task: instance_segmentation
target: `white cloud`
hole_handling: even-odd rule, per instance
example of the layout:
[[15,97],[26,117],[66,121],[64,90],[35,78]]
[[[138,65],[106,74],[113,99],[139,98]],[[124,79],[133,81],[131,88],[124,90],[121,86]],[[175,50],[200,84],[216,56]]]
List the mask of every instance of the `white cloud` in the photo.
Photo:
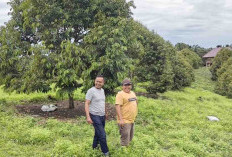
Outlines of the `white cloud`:
[[230,0],[225,0],[225,7],[231,8],[232,6],[232,1]]
[[[178,42],[183,42],[191,45],[196,44],[206,47],[214,47],[219,44],[225,45],[226,44],[232,44],[232,0],[214,0],[216,1],[208,0],[145,0],[134,0],[136,8],[132,10],[134,14],[134,18],[139,21],[151,30],[153,30],[159,34],[165,39],[171,41],[174,45]],[[0,26],[6,22],[11,18],[7,14],[10,10],[10,6],[6,4],[11,0],[0,0]]]
[[9,2],[9,0],[1,0],[0,3],[0,26],[3,25],[4,25],[4,23],[8,21],[10,19],[10,15],[9,17],[8,12],[10,12],[10,6],[6,4],[8,3],[6,2]]
[[184,42],[190,44],[197,44],[206,47],[213,47],[219,44],[232,44],[232,23],[230,19],[232,18],[232,0],[219,0],[215,1],[209,0],[199,0],[195,1],[191,0],[134,0],[135,4],[137,8],[133,11],[135,20],[136,19],[145,25],[150,29],[155,31],[167,40],[169,40],[174,44],[178,42]]

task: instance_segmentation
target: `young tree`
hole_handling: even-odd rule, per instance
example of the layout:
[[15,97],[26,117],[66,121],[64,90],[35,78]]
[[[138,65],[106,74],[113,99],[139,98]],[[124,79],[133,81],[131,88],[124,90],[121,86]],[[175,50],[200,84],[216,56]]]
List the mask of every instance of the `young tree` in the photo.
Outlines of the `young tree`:
[[85,90],[92,86],[94,77],[99,74],[101,74],[105,77],[106,83],[104,87],[106,94],[113,94],[115,88],[119,86],[121,81],[127,74],[129,70],[129,66],[131,62],[129,58],[126,54],[128,41],[128,29],[127,24],[129,20],[125,18],[107,18],[103,16],[101,22],[97,23],[93,29],[91,29],[89,33],[84,39],[86,51],[90,53],[92,58],[90,68],[84,72],[84,80],[85,80],[84,84]]
[[177,53],[180,53],[178,54],[184,57],[186,61],[188,61],[191,66],[195,69],[198,69],[202,64],[202,59],[194,52],[188,49],[183,49]]
[[173,64],[172,63],[173,67],[174,78],[174,84],[172,88],[173,89],[179,89],[183,87],[191,85],[191,84],[194,80],[194,73],[193,68],[185,58],[177,53],[177,55],[173,56],[172,60]]
[[[89,33],[90,29],[95,27],[94,24],[99,22],[102,14],[107,17],[115,17],[131,18],[131,13],[130,8],[134,4],[131,2],[127,2],[124,0],[97,0],[68,0],[64,1],[46,0],[12,0],[10,3],[12,10],[11,14],[12,18],[6,26],[6,28],[1,28],[1,40],[0,57],[1,61],[0,66],[1,70],[4,69],[1,73],[0,81],[4,86],[5,89],[11,91],[15,90],[19,92],[28,92],[39,91],[46,92],[50,89],[49,84],[54,83],[61,93],[66,92],[69,96],[70,108],[73,108],[73,90],[79,86],[78,80],[79,80],[84,68],[91,68],[88,58],[89,57],[88,52],[83,50],[83,38]],[[115,50],[118,45],[115,43]],[[30,76],[34,81],[30,80]]]
[[217,80],[218,76],[217,74],[217,70],[221,68],[222,64],[227,61],[231,56],[232,58],[232,50],[228,48],[223,48],[223,49],[219,51],[215,58],[214,58],[212,66],[211,66],[210,70],[212,74],[212,78],[213,80]]
[[22,86],[23,82],[22,78],[28,68],[28,65],[30,61],[30,51],[29,53],[30,44],[21,41],[21,34],[15,30],[14,26],[16,21],[12,20],[5,26],[7,27],[1,27],[0,30],[0,79],[0,83],[5,86],[4,87],[5,91],[11,92],[15,90],[19,93],[22,89],[21,85]]
[[149,86],[145,87],[148,92],[151,93],[163,92],[172,87],[173,83],[173,75],[171,62],[170,57],[174,50],[171,45],[158,35],[144,27],[145,26],[140,26],[140,28],[136,30],[138,43],[139,41],[143,47],[141,45],[140,49],[143,49],[142,53],[141,53],[139,62],[136,65],[135,72],[136,70],[136,75],[138,79],[139,80],[143,82],[150,82]]
[[80,81],[82,73],[85,70],[86,66],[84,62],[88,59],[88,57],[85,52],[84,50],[74,43],[72,43],[69,41],[63,41],[61,44],[61,53],[56,56],[55,59],[56,63],[57,63],[54,69],[55,75],[54,75],[52,80],[55,84],[55,88],[58,88],[58,93],[62,95],[67,93],[69,98],[69,108],[74,108],[74,103],[73,99],[74,95],[74,91],[79,87],[81,87],[81,83]]
[[221,68],[217,70],[217,74],[218,78],[216,84],[215,91],[220,94],[223,95],[227,96],[231,98],[232,98],[232,57],[230,57],[227,61],[222,64]]

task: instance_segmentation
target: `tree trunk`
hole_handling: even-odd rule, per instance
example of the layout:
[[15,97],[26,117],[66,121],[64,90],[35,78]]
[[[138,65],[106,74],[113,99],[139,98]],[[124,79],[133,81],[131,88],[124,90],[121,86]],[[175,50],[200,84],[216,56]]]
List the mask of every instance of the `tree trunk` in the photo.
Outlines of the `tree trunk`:
[[73,109],[74,107],[74,105],[73,94],[69,93],[68,95],[69,97],[69,109]]

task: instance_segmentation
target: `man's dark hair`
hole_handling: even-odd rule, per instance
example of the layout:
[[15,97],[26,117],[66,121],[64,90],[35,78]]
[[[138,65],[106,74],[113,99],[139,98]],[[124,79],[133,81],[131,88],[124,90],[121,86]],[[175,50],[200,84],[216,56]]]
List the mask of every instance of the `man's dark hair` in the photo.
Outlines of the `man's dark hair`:
[[103,75],[97,75],[95,79],[99,77],[102,78],[104,79],[102,80],[105,80]]

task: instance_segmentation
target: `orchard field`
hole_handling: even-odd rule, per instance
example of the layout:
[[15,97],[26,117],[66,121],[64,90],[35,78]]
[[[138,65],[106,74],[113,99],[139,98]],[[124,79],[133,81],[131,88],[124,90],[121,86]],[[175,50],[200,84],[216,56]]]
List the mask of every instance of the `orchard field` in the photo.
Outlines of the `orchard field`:
[[[159,95],[158,99],[147,98],[142,96],[138,96],[139,102],[139,113],[136,121],[135,134],[133,141],[129,147],[125,148],[120,147],[119,134],[116,121],[107,121],[106,126],[106,130],[109,149],[112,157],[133,157],[137,156],[154,157],[171,156],[184,157],[188,156],[211,157],[229,157],[232,153],[232,114],[232,100],[214,93],[213,90],[214,83],[210,79],[211,76],[209,70],[205,68],[201,68],[195,71],[196,80],[190,87],[177,91],[169,91]],[[29,95],[19,94],[6,94],[1,89],[0,94],[0,157],[11,156],[30,157],[71,156],[85,157],[92,156],[102,156],[100,150],[92,150],[91,146],[93,134],[93,127],[87,124],[84,117],[80,117],[63,121],[58,120],[54,118],[47,118],[49,119],[18,114],[15,106],[19,104],[27,105],[28,103],[38,101],[47,102],[47,94],[55,96],[55,93],[49,93],[45,94],[39,93],[34,93]],[[84,94],[76,90],[74,96],[75,100],[84,100]],[[216,122],[209,121],[205,116],[212,115],[219,117],[220,121]],[[114,97],[108,97],[107,101],[114,104]],[[137,91],[144,90],[137,87]]]

